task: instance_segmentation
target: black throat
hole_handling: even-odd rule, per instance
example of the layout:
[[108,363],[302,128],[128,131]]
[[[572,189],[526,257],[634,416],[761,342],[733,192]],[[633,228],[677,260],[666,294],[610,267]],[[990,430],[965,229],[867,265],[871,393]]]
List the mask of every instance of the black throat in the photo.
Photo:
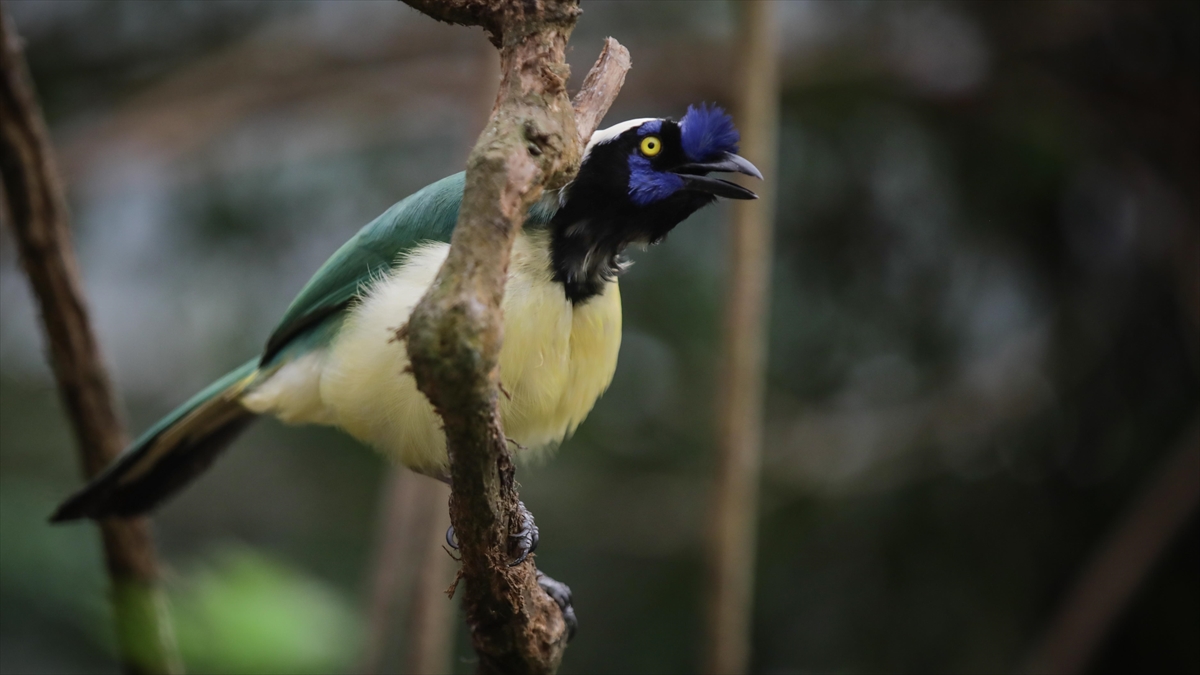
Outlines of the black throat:
[[574,304],[580,304],[602,293],[605,284],[619,276],[627,264],[622,254],[629,242],[603,235],[605,231],[612,229],[597,216],[570,220],[555,218],[551,225],[550,253],[554,280],[562,284],[567,298]]
[[630,244],[655,244],[663,240],[672,229],[695,211],[716,199],[708,194],[684,191],[649,205],[638,205],[629,198],[629,174],[626,149],[617,144],[595,149],[582,167],[575,181],[564,189],[566,198],[549,223],[551,260],[554,280],[562,284],[567,298],[574,304],[583,303],[603,292],[605,285],[618,277],[629,264],[622,255]]

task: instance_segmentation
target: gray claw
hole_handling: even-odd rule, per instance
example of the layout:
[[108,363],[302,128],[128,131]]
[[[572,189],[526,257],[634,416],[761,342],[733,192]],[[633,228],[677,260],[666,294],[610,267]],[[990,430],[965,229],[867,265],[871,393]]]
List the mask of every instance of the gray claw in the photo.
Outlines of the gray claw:
[[577,617],[573,608],[571,590],[567,585],[550,578],[539,570],[537,577],[539,585],[556,603],[560,609],[568,631],[568,641],[572,640],[575,635],[578,625]]
[[535,551],[539,542],[539,532],[533,517],[522,502],[518,502],[518,515],[521,519],[521,529],[509,535],[510,541],[510,551],[515,547],[515,556],[513,561],[508,564],[513,567],[525,561],[529,554]]
[[[529,555],[535,551],[539,542],[539,532],[533,517],[525,507],[523,503],[519,502],[518,515],[521,519],[521,529],[509,535],[510,540],[510,552],[514,554],[514,558],[508,565],[515,566],[525,561]],[[446,530],[445,541],[453,549],[458,550],[459,546],[454,528],[452,525]]]

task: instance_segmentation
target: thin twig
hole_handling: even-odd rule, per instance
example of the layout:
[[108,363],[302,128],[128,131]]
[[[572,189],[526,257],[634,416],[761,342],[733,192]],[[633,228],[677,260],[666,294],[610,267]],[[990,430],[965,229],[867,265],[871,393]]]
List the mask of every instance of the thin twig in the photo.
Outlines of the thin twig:
[[770,179],[774,173],[778,122],[778,37],[773,4],[757,0],[741,4],[742,16],[738,46],[742,59],[737,79],[742,85],[735,107],[742,133],[741,152],[760,167],[769,180],[759,188],[759,200],[735,202],[730,239],[730,274],[725,304],[725,320],[718,408],[718,460],[708,542],[707,614],[704,671],[717,674],[746,673],[750,666],[750,643],[757,522],[768,296],[774,199]]
[[[68,227],[68,213],[46,127],[28,75],[18,36],[9,18],[0,11],[0,167],[4,188],[4,219],[12,228],[22,263],[38,302],[54,375],[77,442],[85,479],[94,477],[122,451],[126,438],[111,386],[90,321]],[[182,671],[163,597],[158,587],[157,561],[147,519],[107,519],[100,523],[107,570],[113,587],[112,597],[121,658],[126,673],[173,673]]]

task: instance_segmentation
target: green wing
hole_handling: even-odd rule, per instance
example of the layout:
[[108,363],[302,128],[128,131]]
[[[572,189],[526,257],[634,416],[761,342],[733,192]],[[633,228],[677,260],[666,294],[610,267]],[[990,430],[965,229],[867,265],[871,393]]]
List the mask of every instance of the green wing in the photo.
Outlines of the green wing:
[[[294,356],[329,343],[340,329],[345,310],[368,282],[385,274],[402,254],[424,241],[448,242],[456,223],[464,185],[464,175],[460,173],[436,182],[398,203],[363,228],[343,246],[316,272],[287,310],[261,357],[246,363],[210,386],[156,424],[131,445],[111,467],[60,506],[52,518],[55,522],[83,517],[127,516],[143,513],[178,490],[202,472],[255,416],[237,402],[237,396],[263,372]],[[544,227],[553,216],[558,204],[556,192],[531,208],[525,227]]]
[[[429,241],[448,242],[456,223],[463,192],[464,174],[460,172],[432,184],[399,202],[364,227],[325,262],[291,304],[268,341],[260,363],[266,365],[291,343],[335,315],[339,315],[369,282],[386,272],[396,263],[398,257],[420,243]],[[320,337],[327,337],[331,331],[315,331]]]
[[[391,269],[401,255],[424,241],[449,242],[456,223],[463,193],[465,174],[460,172],[432,184],[399,202],[364,227],[325,262],[290,305],[269,340],[259,363],[264,366],[270,365],[282,352],[299,353],[329,342],[338,332],[342,313],[370,281],[378,278]],[[530,208],[524,228],[540,228],[547,226],[558,208],[558,195],[557,191],[548,193]]]

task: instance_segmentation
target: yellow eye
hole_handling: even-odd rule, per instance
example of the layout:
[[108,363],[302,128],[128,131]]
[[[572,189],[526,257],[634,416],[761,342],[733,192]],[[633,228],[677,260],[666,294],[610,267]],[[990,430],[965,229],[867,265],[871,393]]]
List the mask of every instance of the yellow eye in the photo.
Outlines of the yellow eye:
[[640,142],[640,150],[642,154],[648,157],[653,157],[660,153],[662,148],[661,140],[655,136],[648,136]]

